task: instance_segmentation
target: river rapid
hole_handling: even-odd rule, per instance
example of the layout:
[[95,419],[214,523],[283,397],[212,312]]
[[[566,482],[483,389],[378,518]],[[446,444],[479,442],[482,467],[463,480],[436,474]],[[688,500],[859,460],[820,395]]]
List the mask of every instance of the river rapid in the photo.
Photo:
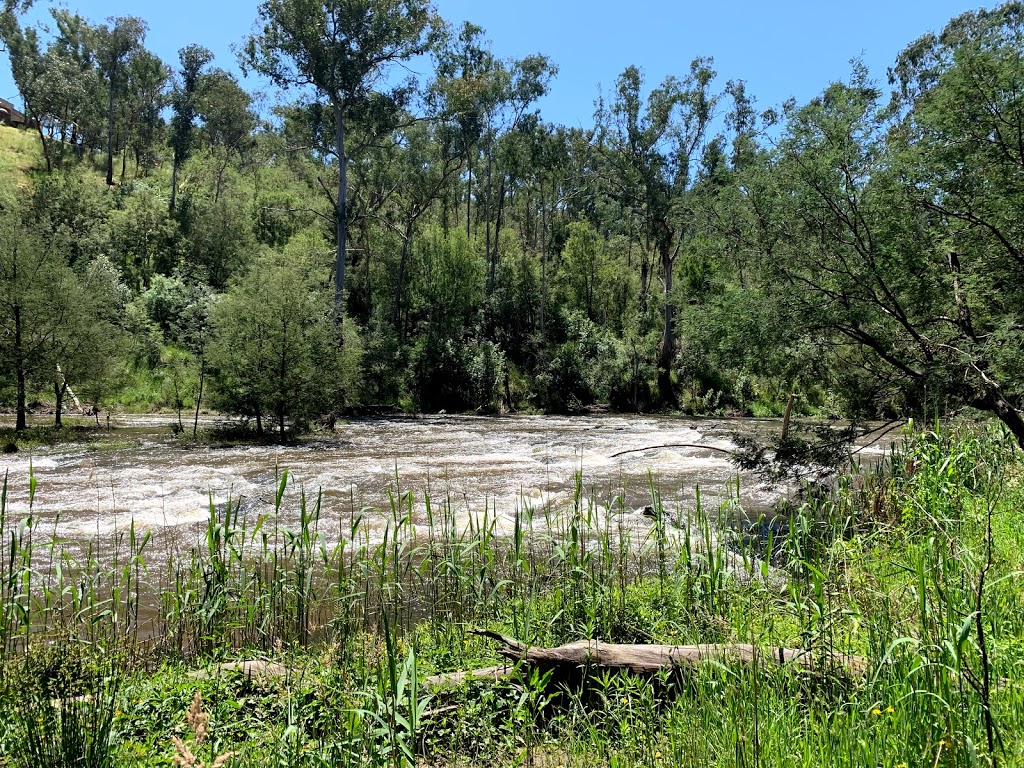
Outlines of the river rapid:
[[75,443],[4,456],[1,463],[8,476],[7,516],[10,522],[29,514],[29,465],[37,483],[31,510],[42,527],[69,541],[108,540],[130,526],[188,542],[208,520],[210,503],[240,502],[248,516],[272,515],[279,474],[287,468],[292,490],[281,510],[284,525],[298,517],[298,488],[311,499],[322,493],[320,529],[330,539],[343,537],[353,516],[361,515],[366,529],[381,531],[391,517],[392,500],[412,492],[414,517],[425,517],[427,494],[435,507],[448,500],[458,520],[481,519],[485,511],[497,519],[496,532],[509,531],[517,509],[557,515],[570,506],[580,476],[586,499],[602,508],[626,513],[650,503],[652,481],[670,514],[683,514],[695,506],[698,490],[705,508],[712,510],[736,493],[744,508],[755,514],[770,507],[787,489],[774,488],[738,471],[718,449],[730,449],[736,434],[777,434],[779,421],[615,415],[567,417],[547,416],[470,417],[440,416],[356,420],[339,426],[336,434],[290,445],[187,446],[174,437],[168,417],[113,417],[108,441]]

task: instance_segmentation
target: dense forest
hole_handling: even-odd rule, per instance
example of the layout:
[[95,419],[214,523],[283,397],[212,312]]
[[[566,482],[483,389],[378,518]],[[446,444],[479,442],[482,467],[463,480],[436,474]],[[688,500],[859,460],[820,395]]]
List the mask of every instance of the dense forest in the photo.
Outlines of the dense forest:
[[[259,432],[291,429],[373,405],[415,410],[571,412],[598,404],[626,411],[780,414],[793,392],[804,413],[860,418],[945,413],[968,407],[991,413],[1024,443],[1024,59],[1024,2],[964,14],[907,46],[882,80],[855,61],[847,81],[828,84],[812,101],[761,108],[741,81],[720,82],[711,58],[696,58],[660,84],[646,82],[640,67],[628,67],[596,102],[593,127],[581,129],[546,123],[536,106],[558,71],[545,54],[503,60],[477,25],[448,25],[425,0],[264,0],[253,35],[239,41],[239,64],[287,94],[278,104],[260,103],[202,47],[183,42],[178,61],[164,62],[146,48],[146,21],[129,16],[96,23],[56,6],[46,27],[28,26],[19,3],[8,0],[0,31],[26,117],[24,127],[1,129],[4,182],[0,197],[0,398],[16,409],[19,429],[32,402],[52,405],[57,425],[68,402],[176,410],[183,430],[203,407],[247,418]],[[401,64],[415,60],[430,74],[415,80]]]

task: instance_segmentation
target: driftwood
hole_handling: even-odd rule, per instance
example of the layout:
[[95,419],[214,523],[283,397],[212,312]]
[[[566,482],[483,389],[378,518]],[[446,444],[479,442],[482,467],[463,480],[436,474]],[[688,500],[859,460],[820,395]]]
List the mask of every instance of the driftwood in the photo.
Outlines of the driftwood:
[[866,658],[832,652],[789,648],[762,649],[756,646],[742,643],[689,645],[618,644],[589,640],[583,640],[552,648],[530,647],[517,640],[490,631],[472,630],[473,634],[494,640],[501,645],[499,653],[508,660],[544,670],[571,670],[595,668],[610,670],[626,670],[639,674],[650,674],[682,668],[692,668],[706,661],[732,662],[747,665],[757,662],[779,666],[796,666],[813,673],[860,677],[866,675],[868,664]]

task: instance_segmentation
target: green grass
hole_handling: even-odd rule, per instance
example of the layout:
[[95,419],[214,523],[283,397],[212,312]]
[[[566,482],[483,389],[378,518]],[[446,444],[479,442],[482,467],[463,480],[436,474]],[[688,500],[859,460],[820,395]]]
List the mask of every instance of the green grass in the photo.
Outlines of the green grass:
[[[276,500],[280,515],[249,520],[238,505],[212,509],[202,538],[174,549],[133,529],[96,551],[78,552],[4,512],[0,583],[0,765],[38,765],[29,748],[43,738],[69,752],[111,723],[101,751],[116,765],[170,765],[181,743],[207,765],[231,750],[231,765],[341,766],[345,765],[738,766],[975,766],[1024,764],[1024,616],[1021,458],[1001,434],[962,430],[918,433],[894,450],[882,467],[844,478],[831,497],[798,506],[776,540],[748,540],[720,527],[705,509],[665,510],[652,483],[656,519],[648,529],[619,529],[622,517],[594,504],[581,479],[575,501],[563,509],[524,510],[508,536],[498,536],[492,510],[477,510],[466,522],[458,503],[428,499],[422,512],[396,480],[386,526],[358,514],[327,520],[318,501],[281,474]],[[783,645],[865,656],[867,675],[816,676],[767,664],[706,663],[694,671],[648,677],[596,673],[584,687],[528,675],[521,681],[473,681],[453,690],[424,690],[423,676],[496,664],[495,644],[468,632],[480,626],[545,647],[588,637],[613,642],[748,642],[769,652]],[[256,658],[277,661],[290,671],[282,678],[213,671],[220,660]],[[202,739],[185,717],[198,689],[207,719]],[[679,530],[669,523],[678,514],[690,516],[691,526]]]
[[0,125],[0,178],[6,187],[14,187],[27,191],[29,183],[28,176],[31,172],[42,168],[43,160],[38,135],[33,131]]

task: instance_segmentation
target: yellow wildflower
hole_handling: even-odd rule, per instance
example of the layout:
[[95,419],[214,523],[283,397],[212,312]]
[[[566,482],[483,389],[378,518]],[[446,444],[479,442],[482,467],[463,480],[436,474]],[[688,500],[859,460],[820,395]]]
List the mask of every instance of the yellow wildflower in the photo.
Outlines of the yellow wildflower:
[[664,757],[663,756],[660,750],[655,752],[654,757],[655,760],[660,760]]
[[871,710],[871,714],[874,716],[878,716],[881,714],[881,710],[876,707]]

